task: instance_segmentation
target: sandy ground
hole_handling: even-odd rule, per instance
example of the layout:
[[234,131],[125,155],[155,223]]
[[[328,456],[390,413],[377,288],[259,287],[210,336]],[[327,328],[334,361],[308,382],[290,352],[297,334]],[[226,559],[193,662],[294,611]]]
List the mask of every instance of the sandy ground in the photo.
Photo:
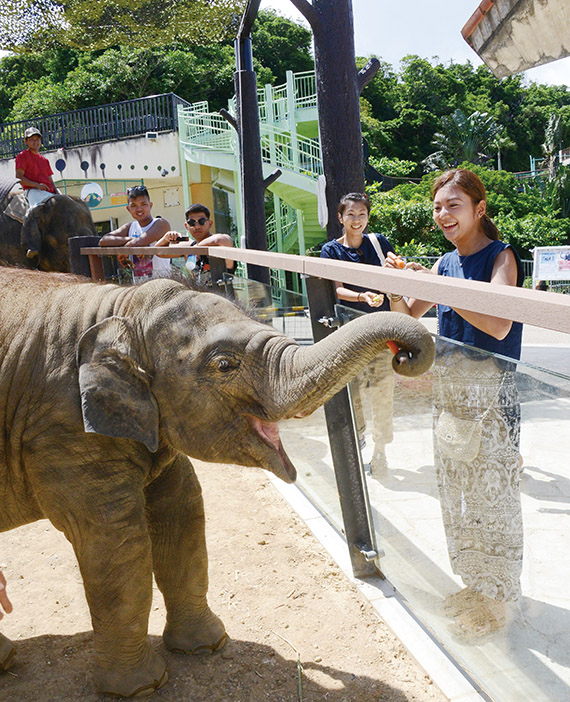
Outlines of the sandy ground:
[[[165,610],[160,593],[155,589],[149,631],[153,644],[167,660],[170,680],[152,699],[176,702],[272,701],[395,702],[434,700],[440,702],[445,699],[329,557],[302,522],[276,492],[262,471],[194,462],[204,489],[210,562],[210,604],[226,625],[230,639],[224,651],[208,657],[187,657],[165,651],[161,637]],[[0,622],[1,631],[18,645],[15,667],[0,676],[0,700],[8,702],[58,702],[107,699],[96,694],[91,681],[91,624],[78,569],[69,543],[48,522],[43,521],[0,535],[0,569],[4,570],[15,611]]]

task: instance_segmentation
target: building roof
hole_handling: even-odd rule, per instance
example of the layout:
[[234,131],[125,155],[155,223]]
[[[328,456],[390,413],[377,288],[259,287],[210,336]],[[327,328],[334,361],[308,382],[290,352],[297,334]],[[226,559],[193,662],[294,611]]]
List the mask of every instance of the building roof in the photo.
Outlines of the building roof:
[[464,38],[499,79],[570,55],[570,0],[483,0],[463,28],[462,33]]

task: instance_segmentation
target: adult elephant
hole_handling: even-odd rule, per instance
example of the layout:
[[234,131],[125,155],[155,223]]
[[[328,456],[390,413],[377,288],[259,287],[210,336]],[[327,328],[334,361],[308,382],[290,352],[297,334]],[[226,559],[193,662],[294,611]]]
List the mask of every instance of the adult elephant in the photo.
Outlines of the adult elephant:
[[[44,203],[30,210],[24,219],[23,224],[2,212],[0,216],[0,259],[10,264],[52,272],[69,272],[68,239],[73,236],[97,235],[88,206],[78,198],[62,195],[55,195]],[[11,200],[19,195],[11,192],[3,203],[4,207],[9,206]]]
[[[410,361],[394,368],[405,376],[426,372],[433,360],[433,341],[421,323],[408,316],[387,312],[356,319],[312,347],[302,346],[270,327],[254,320],[228,300],[212,293],[192,291],[181,282],[162,279],[129,288],[91,283],[80,278],[0,267],[0,483],[0,532],[46,517],[72,542],[80,567],[93,622],[96,686],[100,692],[123,696],[147,695],[167,681],[165,663],[146,640],[153,574],[165,600],[167,619],[163,637],[168,650],[189,653],[218,650],[225,642],[225,627],[207,605],[207,560],[201,490],[188,455],[202,460],[264,467],[289,483],[297,474],[281,445],[277,421],[309,413],[328,400],[392,340],[409,352]],[[0,668],[7,665],[15,649],[0,637]]]

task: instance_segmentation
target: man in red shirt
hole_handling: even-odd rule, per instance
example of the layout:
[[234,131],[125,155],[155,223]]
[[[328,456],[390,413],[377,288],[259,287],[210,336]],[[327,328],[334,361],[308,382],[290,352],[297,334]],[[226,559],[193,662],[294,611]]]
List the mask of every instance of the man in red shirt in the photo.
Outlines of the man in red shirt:
[[31,209],[58,192],[52,177],[53,173],[49,161],[39,153],[42,141],[41,131],[34,127],[30,127],[25,131],[24,140],[27,148],[18,154],[15,159],[16,169],[16,175],[27,194],[29,203]]

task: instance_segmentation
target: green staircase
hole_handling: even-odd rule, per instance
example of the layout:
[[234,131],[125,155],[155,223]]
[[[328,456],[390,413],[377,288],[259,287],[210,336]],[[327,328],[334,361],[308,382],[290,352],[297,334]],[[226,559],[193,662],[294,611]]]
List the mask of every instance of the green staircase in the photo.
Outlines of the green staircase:
[[[287,84],[280,86],[266,86],[258,91],[261,145],[264,175],[268,175],[278,167],[283,173],[268,189],[274,196],[275,215],[267,221],[269,250],[301,254],[327,237],[319,225],[317,213],[317,179],[322,173],[322,162],[317,134],[316,92],[314,72],[295,74],[287,72]],[[207,103],[203,101],[189,106],[181,106],[178,111],[179,133],[181,156],[189,161],[233,172],[236,183],[239,169],[236,132],[219,114],[209,112]],[[229,106],[230,113],[235,114],[235,101],[231,100]],[[239,208],[239,188],[236,188],[236,200]]]

